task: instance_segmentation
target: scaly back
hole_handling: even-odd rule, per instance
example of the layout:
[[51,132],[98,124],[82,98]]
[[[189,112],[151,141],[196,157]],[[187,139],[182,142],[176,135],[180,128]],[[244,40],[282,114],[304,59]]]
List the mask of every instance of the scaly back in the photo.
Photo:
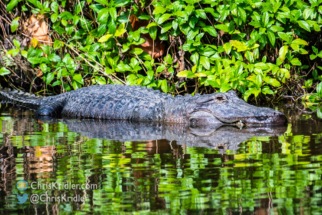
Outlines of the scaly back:
[[124,119],[136,121],[163,121],[165,104],[171,100],[172,100],[172,96],[152,89],[148,89],[137,86],[109,85],[102,85],[100,86],[92,86],[69,92],[65,99],[66,102],[62,111],[62,115],[75,118],[89,118],[112,119]]

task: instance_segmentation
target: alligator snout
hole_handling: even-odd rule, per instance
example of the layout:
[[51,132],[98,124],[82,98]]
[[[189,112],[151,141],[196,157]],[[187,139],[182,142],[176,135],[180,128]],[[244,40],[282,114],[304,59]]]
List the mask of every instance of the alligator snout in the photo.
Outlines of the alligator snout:
[[288,121],[287,120],[284,114],[278,111],[274,111],[271,113],[266,113],[266,115],[256,114],[252,117],[246,117],[242,120],[247,124],[273,124],[271,125],[278,124],[284,124]]

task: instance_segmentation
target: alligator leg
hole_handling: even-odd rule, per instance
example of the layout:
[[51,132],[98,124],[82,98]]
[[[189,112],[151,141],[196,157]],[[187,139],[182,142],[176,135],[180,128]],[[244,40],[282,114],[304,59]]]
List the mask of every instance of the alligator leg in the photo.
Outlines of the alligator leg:
[[37,109],[36,114],[36,115],[45,116],[56,116],[60,115],[62,110],[64,106],[62,103],[56,102],[54,103],[50,103],[42,105]]

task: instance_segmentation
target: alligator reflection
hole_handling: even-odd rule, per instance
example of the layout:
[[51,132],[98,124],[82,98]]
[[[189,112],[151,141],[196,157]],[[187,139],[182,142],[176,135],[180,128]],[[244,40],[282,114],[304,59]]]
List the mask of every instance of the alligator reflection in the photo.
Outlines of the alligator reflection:
[[[6,108],[1,110],[0,121],[0,178],[0,206],[4,212],[27,213],[42,213],[46,211],[53,214],[81,211],[93,213],[106,213],[111,214],[130,213],[187,214],[191,213],[220,214],[277,214],[321,212],[322,201],[320,197],[322,180],[322,148],[319,143],[322,138],[321,121],[314,119],[306,120],[304,116],[288,114],[289,125],[285,133],[286,127],[245,128],[241,130],[235,127],[188,128],[176,125],[171,125],[83,120],[39,120],[32,117],[32,112]],[[39,183],[52,183],[94,184],[99,187],[94,190],[69,190],[29,189],[25,191],[17,191],[16,182],[22,179]],[[29,201],[19,205],[16,194],[22,196],[25,192],[29,195],[46,193],[51,196],[63,194],[70,196],[81,195],[87,198],[85,203],[66,202],[38,203],[31,206]]]
[[66,124],[70,131],[81,133],[84,136],[91,138],[96,138],[123,141],[140,141],[164,139],[171,141],[176,141],[177,144],[192,147],[205,147],[219,149],[223,154],[227,150],[238,150],[238,144],[253,137],[268,136],[281,136],[286,130],[287,126],[259,127],[255,127],[239,129],[239,128],[231,126],[217,126],[195,127],[190,127],[179,124],[161,124],[136,122],[118,121],[80,120],[65,120],[61,120]]

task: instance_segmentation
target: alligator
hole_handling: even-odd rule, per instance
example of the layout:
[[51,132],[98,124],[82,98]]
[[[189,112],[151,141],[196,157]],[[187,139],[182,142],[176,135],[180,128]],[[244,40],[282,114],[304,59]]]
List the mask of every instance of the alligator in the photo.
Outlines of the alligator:
[[284,114],[271,108],[259,107],[254,106],[247,103],[238,97],[235,91],[229,91],[225,93],[217,93],[201,95],[200,94],[180,96],[173,96],[159,91],[138,86],[112,85],[95,85],[60,94],[55,96],[41,97],[35,96],[31,96],[27,93],[15,91],[8,89],[0,90],[0,96],[4,102],[10,102],[33,109],[38,116],[61,116],[71,118],[88,118],[118,120],[141,121],[150,121],[168,123],[188,124],[194,126],[220,124],[235,124],[242,127],[246,125],[278,124],[282,124],[286,123],[286,118]]

